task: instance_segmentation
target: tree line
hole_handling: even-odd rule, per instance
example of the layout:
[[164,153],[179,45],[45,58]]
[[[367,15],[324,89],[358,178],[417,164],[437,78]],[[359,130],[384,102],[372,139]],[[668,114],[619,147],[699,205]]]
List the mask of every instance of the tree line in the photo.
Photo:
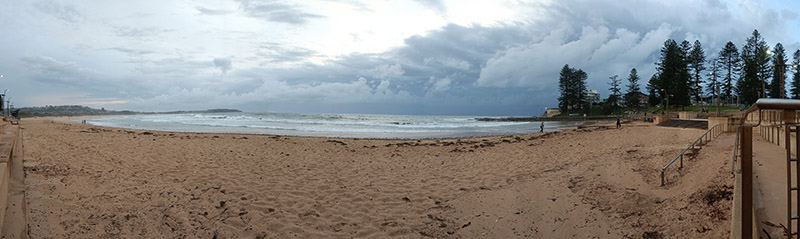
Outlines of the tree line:
[[[656,63],[656,73],[652,75],[646,85],[647,95],[640,92],[638,83],[640,79],[634,67],[629,74],[626,92],[622,94],[620,87],[621,81],[617,75],[609,77],[610,93],[607,99],[599,105],[601,113],[606,114],[617,112],[621,108],[635,109],[639,107],[640,97],[647,97],[650,106],[667,103],[671,106],[680,107],[691,105],[693,99],[695,104],[700,104],[708,98],[714,99],[718,98],[724,102],[750,105],[760,98],[785,98],[800,99],[800,48],[794,52],[792,64],[787,64],[786,50],[780,42],[770,49],[758,30],[754,30],[740,50],[730,41],[713,57],[708,60],[699,39],[691,43],[685,40],[679,43],[673,39],[666,39],[660,51],[660,57]],[[560,72],[559,85],[560,92],[559,107],[563,113],[591,113],[593,106],[586,97],[586,72],[565,65]],[[791,91],[787,93],[785,88],[786,76],[793,72]]]
[[[559,87],[561,95],[558,100],[560,110],[565,113],[590,113],[592,110],[592,104],[586,96],[586,82],[588,75],[582,70],[569,67],[569,65],[565,65],[560,72]],[[622,94],[622,80],[616,75],[609,77],[610,95],[596,110],[603,114],[610,114],[615,112],[623,107],[634,109],[639,107],[640,99],[643,95],[638,84],[640,78],[636,69],[632,68],[627,78],[626,93]]]

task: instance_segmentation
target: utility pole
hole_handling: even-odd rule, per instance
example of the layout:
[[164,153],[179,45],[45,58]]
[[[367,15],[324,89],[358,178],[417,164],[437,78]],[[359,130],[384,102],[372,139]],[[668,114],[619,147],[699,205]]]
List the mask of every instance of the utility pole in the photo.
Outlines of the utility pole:
[[716,86],[717,96],[717,111],[716,116],[719,117],[720,115],[720,85],[718,81]]
[[780,79],[780,85],[781,95],[781,99],[785,99],[785,87],[784,78],[785,70],[785,66],[784,64],[781,68]]
[[665,109],[665,110],[663,111],[661,111],[666,113],[667,117],[669,117],[668,108],[669,110],[669,96],[670,96],[665,89],[661,89],[662,93],[663,91],[663,95],[662,97],[666,100]]
[[760,98],[766,98],[765,90],[765,86],[764,77],[762,73],[760,71],[758,74],[761,79],[762,83],[762,97]]

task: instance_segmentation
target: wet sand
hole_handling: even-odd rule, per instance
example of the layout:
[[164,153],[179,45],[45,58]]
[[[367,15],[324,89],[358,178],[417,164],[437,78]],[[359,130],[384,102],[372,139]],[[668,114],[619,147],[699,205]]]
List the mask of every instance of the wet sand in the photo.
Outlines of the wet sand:
[[730,229],[730,196],[732,179],[728,173],[733,137],[724,135],[687,160],[683,169],[669,168],[667,186],[661,187],[658,175],[663,165],[704,131],[625,124],[623,128],[599,127],[554,133],[433,140],[368,140],[258,135],[173,133],[106,128],[69,122],[62,118],[37,118],[22,120],[25,153],[26,193],[30,218],[30,235],[35,238],[454,238],[726,238]]

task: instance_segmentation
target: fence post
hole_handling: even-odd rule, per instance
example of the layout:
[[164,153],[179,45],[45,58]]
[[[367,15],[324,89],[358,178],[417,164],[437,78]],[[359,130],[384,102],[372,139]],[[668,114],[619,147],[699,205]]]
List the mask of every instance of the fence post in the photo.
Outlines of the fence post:
[[740,162],[742,185],[742,199],[741,210],[742,214],[741,235],[744,237],[749,237],[753,235],[752,228],[753,213],[752,200],[753,195],[752,190],[752,132],[752,126],[741,126],[740,131],[741,135],[740,139],[741,151],[741,157]]

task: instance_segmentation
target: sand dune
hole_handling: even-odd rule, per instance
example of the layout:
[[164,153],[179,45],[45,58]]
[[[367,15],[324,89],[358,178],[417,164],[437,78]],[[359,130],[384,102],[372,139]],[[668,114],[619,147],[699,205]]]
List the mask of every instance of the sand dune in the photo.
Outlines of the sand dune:
[[222,134],[199,134],[137,131],[76,124],[59,119],[23,119],[27,193],[31,218],[31,236],[37,238],[353,238],[512,238],[516,237],[549,238],[563,237],[598,238],[718,238],[728,235],[730,206],[727,196],[732,181],[727,172],[732,146],[726,135],[701,150],[696,158],[687,161],[685,169],[668,171],[669,185],[659,187],[658,169],[670,158],[701,134],[702,130],[665,128],[643,125],[627,126],[620,130],[601,128],[544,134],[431,140],[365,140]]

